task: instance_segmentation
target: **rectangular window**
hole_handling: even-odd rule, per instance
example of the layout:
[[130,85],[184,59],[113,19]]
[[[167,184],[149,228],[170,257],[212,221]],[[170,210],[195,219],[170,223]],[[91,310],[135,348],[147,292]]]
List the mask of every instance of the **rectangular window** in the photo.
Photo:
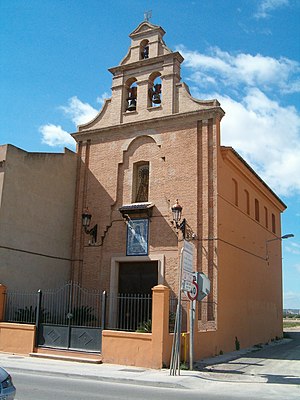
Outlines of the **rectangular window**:
[[236,180],[234,179],[232,179],[233,185],[234,202],[234,203],[237,207],[238,205],[238,184]]
[[249,193],[246,189],[245,191],[245,195],[246,207],[246,211],[249,216],[250,214],[250,198]]
[[267,207],[264,207],[265,213],[265,225],[267,229],[269,225],[268,218],[268,211]]
[[259,222],[260,221],[259,208],[259,203],[258,199],[255,199],[255,220]]
[[276,233],[276,221],[275,216],[272,212],[272,232],[275,233]]

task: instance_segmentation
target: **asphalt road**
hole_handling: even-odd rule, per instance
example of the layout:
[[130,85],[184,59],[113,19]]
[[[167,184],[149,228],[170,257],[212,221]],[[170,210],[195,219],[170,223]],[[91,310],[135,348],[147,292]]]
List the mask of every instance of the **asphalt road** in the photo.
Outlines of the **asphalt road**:
[[[198,391],[182,389],[174,389],[128,384],[101,382],[84,378],[73,378],[58,376],[57,377],[37,374],[34,375],[25,373],[14,373],[14,383],[17,388],[17,393],[16,400],[97,400],[110,400],[114,399],[118,400],[122,399],[135,400],[181,400],[185,399],[194,400],[200,400],[200,395]],[[232,400],[233,398],[240,399],[240,397],[233,397],[229,388],[227,394],[223,392],[223,395],[212,393],[205,396],[205,400]],[[254,398],[250,396],[244,399],[251,400]]]
[[105,382],[93,380],[83,377],[79,378],[75,378],[59,375],[56,376],[39,373],[15,372],[13,375],[17,393],[16,400],[97,400],[110,400],[114,399],[123,400],[181,400],[185,399],[192,400],[197,400],[201,399],[210,400],[251,400],[255,399],[262,400],[287,400],[300,398],[300,387],[291,386],[277,387],[274,385],[240,384],[237,382],[231,382],[203,381],[203,388],[193,388],[189,389],[157,387],[135,384],[126,384]]

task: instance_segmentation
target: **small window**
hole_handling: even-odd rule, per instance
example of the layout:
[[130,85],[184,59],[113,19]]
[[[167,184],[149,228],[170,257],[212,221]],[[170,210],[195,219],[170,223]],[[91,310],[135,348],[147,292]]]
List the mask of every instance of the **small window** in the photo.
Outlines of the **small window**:
[[246,209],[247,214],[250,215],[250,198],[249,193],[246,189],[244,192],[245,192]]
[[149,162],[143,162],[145,161],[134,164],[133,177],[133,202],[139,203],[140,202],[147,202],[148,200],[149,188]]
[[233,183],[233,189],[234,203],[237,207],[238,205],[238,184],[236,180],[234,179],[232,179]]
[[260,221],[260,217],[259,212],[260,211],[259,208],[259,202],[256,198],[255,200],[255,220],[259,222]]
[[276,233],[276,221],[275,216],[272,212],[272,232],[275,233]]
[[264,207],[265,213],[265,226],[268,230],[269,225],[268,216],[268,211],[267,207]]

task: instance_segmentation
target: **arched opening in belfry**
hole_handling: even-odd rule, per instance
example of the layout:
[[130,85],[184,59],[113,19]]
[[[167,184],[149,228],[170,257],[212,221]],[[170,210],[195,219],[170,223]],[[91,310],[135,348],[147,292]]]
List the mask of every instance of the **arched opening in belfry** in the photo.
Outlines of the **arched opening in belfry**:
[[148,107],[155,107],[160,105],[162,101],[162,87],[161,74],[158,72],[154,72],[149,76],[148,85]]
[[140,45],[140,59],[148,59],[149,57],[149,41],[146,39],[142,41]]
[[126,99],[125,106],[125,111],[130,111],[128,112],[135,111],[136,111],[137,103],[137,82],[136,78],[131,78],[126,82],[125,87],[126,94],[125,99]]

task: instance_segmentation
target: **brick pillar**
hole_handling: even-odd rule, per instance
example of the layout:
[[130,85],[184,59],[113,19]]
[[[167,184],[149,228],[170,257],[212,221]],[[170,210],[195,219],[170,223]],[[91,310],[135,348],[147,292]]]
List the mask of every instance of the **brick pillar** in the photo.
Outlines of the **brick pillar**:
[[153,368],[161,368],[165,365],[168,366],[170,361],[170,352],[172,344],[171,336],[169,333],[169,294],[170,290],[166,286],[162,285],[157,285],[152,289],[153,293],[152,308],[152,362]]
[[6,290],[6,286],[0,284],[0,322],[3,321],[4,317],[5,298]]

